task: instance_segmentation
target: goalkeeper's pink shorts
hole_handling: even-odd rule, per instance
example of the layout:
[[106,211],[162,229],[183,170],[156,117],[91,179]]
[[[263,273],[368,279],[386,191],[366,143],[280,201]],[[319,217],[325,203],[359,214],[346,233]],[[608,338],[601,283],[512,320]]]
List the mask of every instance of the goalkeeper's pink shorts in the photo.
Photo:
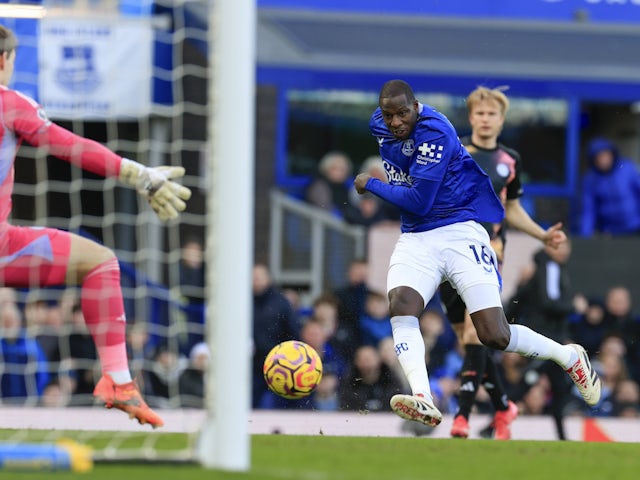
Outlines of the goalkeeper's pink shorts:
[[22,227],[5,224],[0,224],[0,286],[18,287],[55,286],[64,284],[70,253],[71,237],[68,232],[51,228],[29,227]]

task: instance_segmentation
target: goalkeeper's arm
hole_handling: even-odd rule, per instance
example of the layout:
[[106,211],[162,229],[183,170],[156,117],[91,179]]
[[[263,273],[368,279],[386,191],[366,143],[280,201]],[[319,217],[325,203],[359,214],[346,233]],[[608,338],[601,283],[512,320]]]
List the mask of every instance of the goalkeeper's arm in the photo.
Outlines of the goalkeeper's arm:
[[46,129],[42,129],[30,136],[25,136],[28,141],[37,146],[46,147],[52,155],[70,162],[85,170],[107,177],[116,175],[120,181],[134,188],[147,199],[150,205],[162,221],[176,218],[180,212],[185,210],[186,206],[185,201],[191,197],[191,190],[173,181],[185,175],[185,171],[183,167],[162,166],[158,167],[147,167],[137,162],[119,156],[98,142],[81,137],[66,129],[53,123],[49,123]]

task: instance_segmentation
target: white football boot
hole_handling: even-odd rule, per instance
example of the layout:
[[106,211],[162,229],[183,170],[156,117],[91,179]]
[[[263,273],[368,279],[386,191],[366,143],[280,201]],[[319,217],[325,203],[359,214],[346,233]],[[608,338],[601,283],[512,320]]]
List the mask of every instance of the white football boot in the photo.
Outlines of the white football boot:
[[421,394],[415,395],[398,394],[391,397],[390,404],[392,411],[402,418],[419,422],[432,427],[437,426],[442,420],[442,414],[434,405]]
[[569,344],[578,354],[578,359],[575,364],[566,370],[569,375],[587,404],[591,406],[595,406],[599,403],[601,394],[601,385],[600,380],[594,368],[592,367],[585,349],[581,346],[576,344]]

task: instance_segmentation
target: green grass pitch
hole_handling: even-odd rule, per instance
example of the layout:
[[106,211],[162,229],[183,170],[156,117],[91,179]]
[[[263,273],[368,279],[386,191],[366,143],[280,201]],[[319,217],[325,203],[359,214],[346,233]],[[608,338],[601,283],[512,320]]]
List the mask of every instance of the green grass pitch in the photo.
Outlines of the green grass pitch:
[[[256,435],[251,438],[251,469],[247,473],[206,470],[195,464],[174,465],[147,463],[107,464],[97,463],[91,472],[83,474],[67,472],[18,472],[0,471],[0,478],[10,480],[41,480],[48,477],[57,480],[88,478],[102,480],[126,479],[181,480],[204,479],[227,480],[438,480],[562,480],[607,480],[638,479],[640,474],[640,450],[638,444],[624,443],[551,442],[531,441],[509,441],[412,438],[304,436],[282,435]],[[184,448],[186,436],[178,434],[161,434],[159,444],[164,448]]]

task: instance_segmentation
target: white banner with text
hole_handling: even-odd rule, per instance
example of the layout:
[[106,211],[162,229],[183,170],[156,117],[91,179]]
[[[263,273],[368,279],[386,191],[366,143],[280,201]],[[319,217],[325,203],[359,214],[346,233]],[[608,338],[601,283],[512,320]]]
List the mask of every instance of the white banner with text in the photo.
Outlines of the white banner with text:
[[41,23],[41,33],[39,37],[39,82],[40,102],[50,118],[57,119],[78,119],[95,120],[109,118],[125,119],[147,116],[151,110],[151,85],[153,33],[149,19],[96,18],[78,17],[44,17]]

